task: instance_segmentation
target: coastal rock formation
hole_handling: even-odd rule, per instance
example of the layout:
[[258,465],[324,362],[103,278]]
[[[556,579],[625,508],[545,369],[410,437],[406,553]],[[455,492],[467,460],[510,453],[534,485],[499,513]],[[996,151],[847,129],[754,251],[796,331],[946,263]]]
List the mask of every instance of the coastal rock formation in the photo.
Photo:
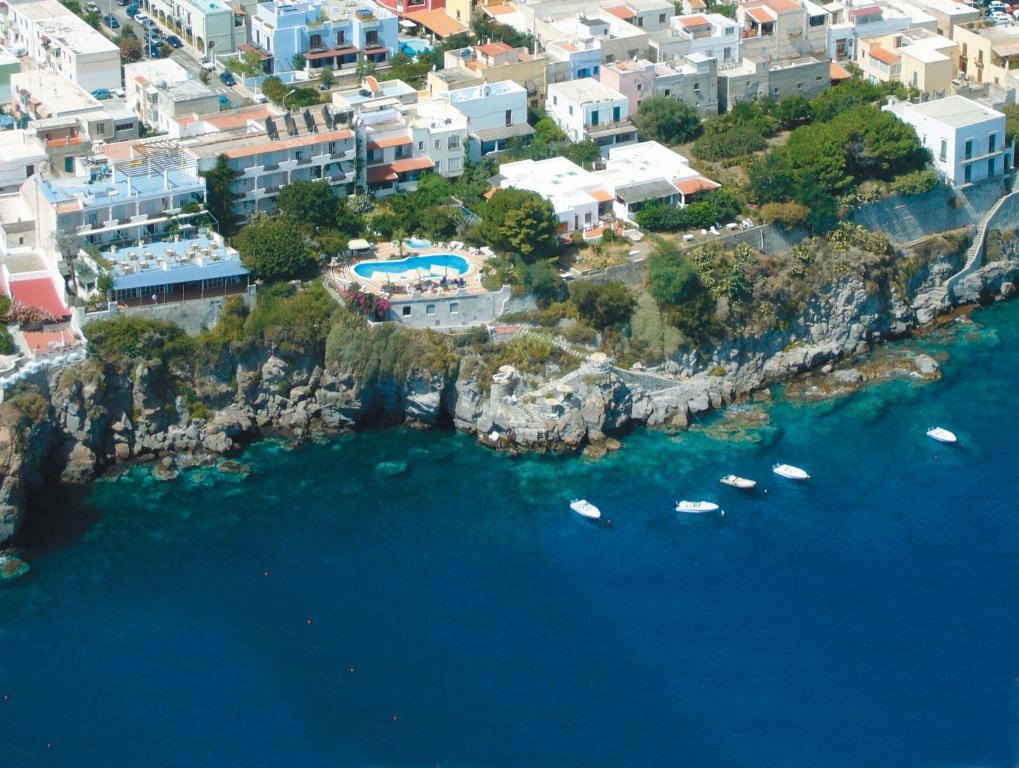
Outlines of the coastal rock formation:
[[[846,368],[838,363],[930,323],[950,308],[943,282],[955,267],[935,259],[902,287],[870,286],[848,277],[814,296],[800,315],[777,331],[731,339],[707,355],[688,352],[656,368],[621,369],[597,354],[555,380],[528,383],[508,365],[493,377],[464,358],[450,370],[413,369],[388,378],[363,380],[361,371],[337,370],[312,356],[285,359],[267,350],[246,353],[229,380],[213,371],[191,383],[188,398],[167,384],[168,373],[158,360],[136,360],[123,372],[94,359],[34,379],[38,391],[20,391],[0,406],[0,543],[16,533],[24,513],[25,494],[45,482],[82,483],[114,464],[134,460],[160,460],[157,473],[168,480],[184,467],[209,465],[261,436],[277,433],[299,438],[381,424],[446,425],[475,434],[483,444],[511,451],[581,451],[595,458],[618,446],[613,436],[635,425],[684,430],[709,411],[760,396],[767,385],[825,367],[830,385],[814,380],[809,386],[846,391],[884,374],[865,361]],[[1019,273],[1019,247],[1013,239],[999,259],[970,274],[955,287],[957,303],[1013,296]],[[932,379],[941,374],[936,360],[917,354],[908,365],[909,375]]]

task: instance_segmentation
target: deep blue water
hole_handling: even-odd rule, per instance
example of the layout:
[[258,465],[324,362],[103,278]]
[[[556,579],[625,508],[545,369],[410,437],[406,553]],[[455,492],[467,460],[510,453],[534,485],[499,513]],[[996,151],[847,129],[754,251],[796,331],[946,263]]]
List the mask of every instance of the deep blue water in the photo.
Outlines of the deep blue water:
[[398,260],[390,261],[378,261],[364,262],[355,266],[354,270],[359,276],[370,279],[377,273],[397,274],[410,270],[422,269],[427,275],[433,266],[453,270],[457,275],[467,273],[469,266],[467,260],[461,256],[454,254],[437,253],[433,254],[413,256]]
[[[51,498],[26,533],[33,569],[29,577],[0,587],[0,755],[10,766],[823,766],[1011,766],[1017,763],[1017,672],[1019,668],[1019,531],[1015,410],[1019,304],[993,308],[921,345],[944,356],[945,378],[937,384],[889,383],[833,403],[807,404],[780,399],[769,409],[772,425],[737,443],[698,430],[676,438],[640,430],[626,439],[624,450],[604,460],[498,457],[459,435],[393,430],[293,450],[263,443],[244,456],[258,471],[243,483],[204,469],[163,485],[138,468],[128,476],[94,485],[85,501]],[[721,499],[727,515],[677,517],[671,503],[678,497]],[[758,478],[767,492],[746,498],[716,482],[728,470]],[[602,528],[568,512],[567,502],[584,494],[614,522]],[[774,478],[768,468],[778,460],[806,467],[815,479],[801,487]],[[922,435],[935,422],[956,430],[965,445],[946,449]],[[375,469],[383,461],[408,462],[407,472],[391,476]]]

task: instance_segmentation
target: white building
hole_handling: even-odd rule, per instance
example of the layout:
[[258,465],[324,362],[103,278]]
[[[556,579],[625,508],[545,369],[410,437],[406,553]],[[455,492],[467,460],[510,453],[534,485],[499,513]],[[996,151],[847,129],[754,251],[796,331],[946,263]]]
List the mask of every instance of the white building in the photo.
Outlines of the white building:
[[606,153],[611,147],[636,141],[638,131],[629,120],[629,103],[627,97],[591,77],[566,82],[549,84],[546,105],[546,113],[567,135],[572,141],[594,140]]
[[917,104],[895,101],[883,107],[914,128],[923,145],[931,151],[935,167],[954,185],[963,185],[1007,174],[1011,171],[1014,146],[1006,143],[1005,129],[1006,121],[1005,115],[970,99],[960,96],[949,97]]
[[476,162],[483,156],[504,150],[512,139],[526,139],[534,133],[527,120],[528,93],[526,88],[512,81],[507,80],[449,91],[437,97],[445,100],[467,119],[468,151],[470,159]]
[[637,212],[645,205],[656,202],[684,206],[696,193],[720,187],[688,166],[687,159],[655,141],[610,149],[603,171],[588,171],[561,156],[539,161],[527,160],[501,165],[496,180],[497,187],[524,189],[535,192],[551,202],[560,222],[559,232],[564,235],[598,229],[601,223],[611,218],[632,222]]
[[11,130],[9,131],[0,131],[0,194],[15,191],[39,168],[41,163],[47,159],[46,149],[41,141],[34,135],[24,130]]
[[146,13],[168,32],[176,34],[200,52],[209,56],[234,52],[247,40],[243,13],[234,10],[232,4],[221,0],[144,0],[143,6]]
[[128,107],[134,109],[145,124],[161,132],[169,132],[176,124],[176,118],[190,114],[209,114],[219,109],[219,97],[211,88],[192,77],[187,70],[172,59],[155,59],[124,65],[125,102]]
[[734,20],[716,13],[695,14],[676,16],[671,19],[668,31],[652,38],[650,45],[657,62],[671,61],[676,58],[698,53],[715,58],[721,64],[738,61],[740,53],[741,26]]
[[52,68],[88,92],[101,88],[111,89],[121,87],[121,63],[119,48],[101,33],[94,29],[56,0],[33,0],[29,2],[7,3],[7,45],[23,45],[40,68]]

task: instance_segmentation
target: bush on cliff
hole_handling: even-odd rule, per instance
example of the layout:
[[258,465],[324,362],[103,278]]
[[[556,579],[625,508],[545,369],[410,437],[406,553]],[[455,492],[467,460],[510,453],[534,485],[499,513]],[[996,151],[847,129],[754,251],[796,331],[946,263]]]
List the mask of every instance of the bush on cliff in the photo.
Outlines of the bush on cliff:
[[577,281],[570,286],[570,300],[575,305],[580,318],[595,329],[603,331],[628,325],[636,303],[634,295],[625,285],[617,281],[600,284],[587,281]]
[[245,266],[261,279],[270,282],[311,276],[317,262],[306,243],[300,227],[290,217],[283,215],[256,215],[235,237],[234,244],[240,253]]
[[120,315],[113,318],[94,321],[85,326],[84,332],[89,341],[88,348],[89,355],[102,361],[117,365],[139,360],[157,359],[167,364],[188,365],[192,362],[195,348],[195,340],[187,335],[181,327],[172,322],[133,315]]
[[704,340],[713,332],[715,303],[711,293],[703,283],[694,265],[672,244],[660,243],[647,259],[648,290],[673,325],[693,340]]

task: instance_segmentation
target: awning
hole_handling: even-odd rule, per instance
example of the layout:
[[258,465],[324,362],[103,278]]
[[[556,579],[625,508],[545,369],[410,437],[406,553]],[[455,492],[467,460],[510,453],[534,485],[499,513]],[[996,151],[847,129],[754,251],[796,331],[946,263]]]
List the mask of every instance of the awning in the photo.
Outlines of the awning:
[[1019,55],[1019,43],[998,44],[991,44],[992,51],[1003,58]]
[[388,164],[377,165],[367,168],[367,181],[371,184],[375,184],[390,181],[396,181],[399,175],[393,170],[392,165]]
[[629,204],[664,198],[677,194],[677,188],[663,178],[616,188],[616,196],[625,203]]
[[440,38],[446,37],[467,31],[467,27],[448,16],[443,10],[422,10],[406,14],[408,18],[421,25]]
[[338,49],[328,49],[320,51],[310,51],[303,54],[307,60],[316,60],[354,54],[357,54],[357,48],[349,47]]
[[606,203],[614,201],[614,196],[606,190],[599,188],[588,192],[589,195],[599,203]]
[[630,123],[623,123],[621,124],[612,124],[586,127],[585,131],[590,138],[619,135],[627,133],[636,132],[636,127]]
[[352,251],[357,251],[370,250],[371,244],[365,239],[356,238],[350,240],[348,243],[348,249]]
[[408,19],[401,19],[399,22],[399,26],[406,29],[412,29],[417,27],[417,24],[415,22]]
[[691,195],[701,191],[705,191],[720,188],[721,185],[713,181],[703,177],[696,177],[674,182],[674,186],[685,196]]
[[517,137],[533,135],[534,131],[533,127],[526,123],[517,125],[501,126],[496,128],[473,131],[469,133],[470,136],[482,142],[513,138]]
[[367,54],[373,54],[384,53],[389,50],[384,46],[379,46],[375,47],[362,49],[362,53]]
[[417,170],[423,170],[430,169],[434,166],[434,162],[429,157],[417,157],[398,160],[391,164],[392,170],[399,174],[405,173]]
[[394,147],[413,144],[413,140],[409,137],[405,135],[376,139],[372,139],[367,142],[366,148],[370,150],[382,149],[390,147]]
[[248,43],[244,43],[238,46],[238,50],[244,53],[253,52],[259,55],[261,61],[265,61],[273,58],[272,55],[253,45]]
[[772,23],[776,20],[769,12],[762,8],[755,7],[746,9],[746,14],[759,23]]
[[843,80],[851,79],[852,75],[844,68],[834,61],[830,61],[830,77],[831,81],[835,82]]
[[12,280],[9,285],[13,300],[21,305],[42,309],[56,317],[65,317],[69,315],[69,311],[59,296],[51,279],[47,277],[22,280]]

